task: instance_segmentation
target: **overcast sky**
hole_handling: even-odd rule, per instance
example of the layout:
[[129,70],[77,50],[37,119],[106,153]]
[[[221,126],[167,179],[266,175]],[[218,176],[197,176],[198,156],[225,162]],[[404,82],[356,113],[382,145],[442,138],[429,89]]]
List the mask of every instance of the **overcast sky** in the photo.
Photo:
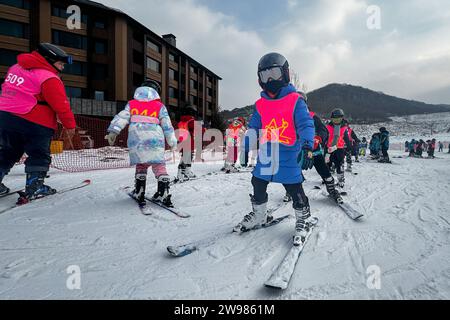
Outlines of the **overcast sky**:
[[[345,83],[363,86],[373,90],[409,99],[415,99],[430,103],[450,103],[450,0],[321,0],[315,1],[301,0],[155,0],[96,0],[106,5],[120,9],[159,35],[173,33],[177,38],[177,47],[210,69],[221,77],[219,103],[224,110],[251,104],[258,98],[260,89],[257,83],[256,69],[259,58],[266,53],[276,51],[286,56],[292,68],[310,91],[331,83]],[[372,21],[374,11],[367,12],[370,5],[376,5],[380,10],[380,29],[368,29],[367,20]]]

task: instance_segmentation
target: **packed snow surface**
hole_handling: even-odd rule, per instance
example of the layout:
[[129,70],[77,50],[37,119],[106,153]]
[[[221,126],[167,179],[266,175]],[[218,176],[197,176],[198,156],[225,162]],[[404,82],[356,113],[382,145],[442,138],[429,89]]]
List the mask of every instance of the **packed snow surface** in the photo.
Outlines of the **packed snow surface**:
[[[287,290],[275,291],[262,286],[291,246],[295,218],[287,219],[276,226],[240,235],[232,234],[185,257],[173,258],[165,251],[168,245],[183,244],[232,229],[251,208],[248,194],[252,192],[250,173],[220,174],[207,176],[199,180],[175,185],[171,189],[175,205],[192,217],[183,219],[155,206],[153,215],[145,217],[121,188],[133,184],[134,168],[78,173],[69,173],[53,170],[46,182],[56,188],[62,188],[89,178],[93,185],[75,191],[38,200],[0,215],[0,299],[285,299],[450,299],[450,153],[436,153],[437,159],[404,158],[404,152],[391,152],[392,164],[380,164],[366,159],[354,164],[355,175],[347,175],[346,200],[365,215],[360,221],[353,221],[313,186],[320,185],[320,178],[314,170],[306,172],[305,190],[310,200],[312,214],[319,218],[319,223],[306,246]],[[3,182],[11,188],[21,187],[24,182],[23,166],[17,166]],[[270,184],[269,189],[269,209],[282,201],[284,190],[280,184]],[[220,171],[221,164],[196,164],[192,167],[197,175]],[[80,289],[70,290],[70,270],[80,270]],[[0,210],[14,203],[16,195],[0,199]],[[149,175],[147,192],[151,196],[156,188],[156,180]],[[277,212],[276,216],[294,212],[289,204]],[[168,164],[169,174],[176,175],[176,163]],[[373,270],[380,270],[379,283],[375,277]]]

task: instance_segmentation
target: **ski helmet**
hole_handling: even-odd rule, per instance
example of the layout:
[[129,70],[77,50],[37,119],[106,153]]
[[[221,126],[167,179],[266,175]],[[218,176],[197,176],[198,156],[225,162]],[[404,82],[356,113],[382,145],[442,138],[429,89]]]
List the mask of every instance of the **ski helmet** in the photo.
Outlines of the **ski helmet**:
[[279,90],[290,82],[289,68],[289,64],[286,58],[282,55],[278,53],[268,53],[261,58],[258,64],[258,80],[261,87],[264,91],[267,91],[273,94],[278,94]]
[[378,130],[381,132],[385,132],[388,130],[384,127],[382,127]]
[[334,109],[331,113],[330,119],[331,118],[343,118],[345,115],[343,109],[339,108]]
[[186,114],[196,116],[197,114],[197,107],[193,105],[188,105],[184,108],[186,109]]
[[157,91],[158,94],[161,94],[161,87],[157,81],[150,79],[146,79],[141,85],[141,87],[148,87],[152,88]]
[[57,62],[61,62],[69,64],[72,64],[72,56],[69,55],[63,50],[57,46],[49,43],[40,43],[37,48],[37,52],[42,56],[52,65]]

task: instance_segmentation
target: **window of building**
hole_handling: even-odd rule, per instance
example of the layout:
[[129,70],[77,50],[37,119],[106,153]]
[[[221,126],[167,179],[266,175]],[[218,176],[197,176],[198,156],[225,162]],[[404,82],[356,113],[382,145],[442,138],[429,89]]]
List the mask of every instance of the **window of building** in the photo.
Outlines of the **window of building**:
[[96,39],[94,42],[94,52],[97,54],[107,54],[107,42],[106,40],[102,40]]
[[0,0],[0,4],[11,6],[23,9],[30,9],[30,1],[28,0]]
[[193,89],[197,90],[198,88],[198,82],[192,79],[190,79],[190,89]]
[[64,68],[64,73],[67,74],[75,75],[80,76],[87,76],[87,63],[78,61],[73,61],[73,63],[71,64],[66,64]]
[[29,25],[18,22],[2,19],[0,19],[0,34],[3,35],[19,38],[29,39],[30,38],[30,34]]
[[87,50],[87,37],[72,33],[56,30],[52,30],[52,41],[54,44],[77,49]]
[[161,48],[160,45],[157,44],[149,40],[148,39],[146,43],[147,47],[148,48],[149,48],[159,53],[161,52]]
[[169,69],[169,79],[171,80],[178,81],[179,74],[178,73],[178,72],[170,68]]
[[93,80],[105,80],[108,76],[108,66],[105,64],[94,64],[93,67],[93,72],[92,74]]
[[104,101],[105,99],[105,92],[103,91],[95,91],[94,94],[94,99],[100,101]]
[[157,61],[149,57],[147,57],[147,68],[152,70],[158,73],[161,73],[161,66],[160,62]]
[[211,88],[208,87],[207,90],[207,94],[210,98],[211,97],[213,92]]
[[169,96],[170,98],[174,98],[178,99],[178,90],[176,88],[170,87],[169,88]]
[[195,105],[199,104],[198,103],[198,97],[191,95],[189,95],[189,100],[190,104]]
[[212,110],[212,103],[211,102],[207,102],[207,108],[208,110]]
[[[67,13],[67,7],[69,6],[65,7],[56,5],[52,5],[52,16],[54,16],[66,19],[72,15],[74,13],[72,12]],[[88,20],[88,16],[87,15],[82,13],[81,18],[81,22],[86,24]]]
[[178,57],[172,53],[169,53],[169,60],[177,63],[178,61]]
[[197,72],[197,68],[191,65],[190,68],[190,72],[194,74],[197,74],[198,70]]
[[137,64],[142,66],[144,62],[144,55],[140,52],[136,50],[133,50],[133,62]]
[[0,48],[0,65],[7,66],[11,66],[17,63],[17,55],[21,52]]
[[211,83],[212,81],[211,75],[210,77],[208,74],[207,78],[207,82]]
[[74,87],[65,86],[66,93],[68,97],[75,98],[82,98],[82,88]]

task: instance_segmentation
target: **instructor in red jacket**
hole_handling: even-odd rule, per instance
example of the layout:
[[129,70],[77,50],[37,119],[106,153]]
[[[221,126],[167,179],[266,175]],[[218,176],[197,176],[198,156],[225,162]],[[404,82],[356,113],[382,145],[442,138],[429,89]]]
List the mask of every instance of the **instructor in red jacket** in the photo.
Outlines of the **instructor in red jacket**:
[[10,191],[1,181],[25,152],[28,156],[25,162],[26,182],[25,191],[20,193],[18,204],[25,203],[35,198],[55,193],[54,189],[44,184],[44,180],[47,174],[51,162],[50,149],[51,140],[57,128],[57,118],[61,122],[71,139],[75,131],[76,123],[62,82],[59,75],[63,70],[66,63],[70,64],[73,59],[57,46],[47,43],[41,43],[35,52],[27,54],[20,54],[17,59],[17,64],[13,65],[7,72],[0,97],[0,194],[6,194]]

